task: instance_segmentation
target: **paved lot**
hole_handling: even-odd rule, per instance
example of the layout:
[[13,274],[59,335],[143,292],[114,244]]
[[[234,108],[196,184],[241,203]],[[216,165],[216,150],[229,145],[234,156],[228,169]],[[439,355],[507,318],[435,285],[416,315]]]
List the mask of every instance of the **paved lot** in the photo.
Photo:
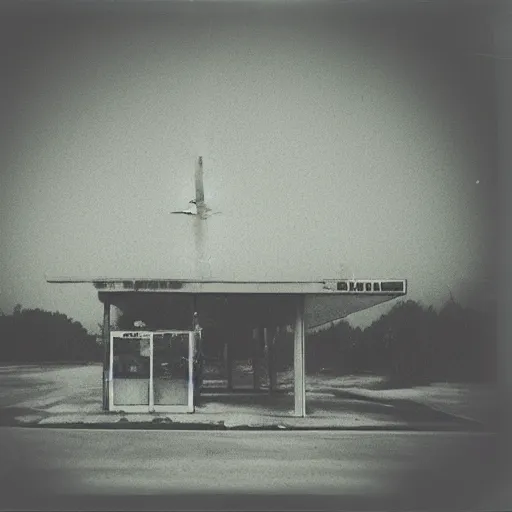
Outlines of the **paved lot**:
[[79,510],[96,509],[138,510],[165,509],[245,510],[250,509],[295,510],[299,509],[360,510],[378,509],[415,510],[444,506],[451,510],[485,510],[493,485],[497,483],[495,471],[495,438],[490,434],[452,433],[282,431],[277,432],[104,430],[75,430],[2,427],[0,441],[0,473],[3,509]]
[[101,401],[101,377],[102,373],[101,364],[87,365],[0,365],[0,409],[7,406],[32,407],[37,407],[56,403],[79,395],[83,397],[96,397],[97,392]]
[[192,425],[233,427],[343,428],[469,430],[482,427],[477,423],[459,419],[414,402],[406,401],[389,402],[367,397],[360,397],[337,391],[307,393],[307,418],[293,418],[293,394],[285,392],[269,396],[266,392],[256,395],[248,393],[218,394],[206,393],[196,413],[192,415],[108,414],[101,410],[101,365],[85,366],[0,366],[0,424],[17,425],[99,425],[132,426],[136,424],[161,422],[156,426]]
[[[181,421],[195,422],[187,428],[221,421],[228,430],[156,430],[149,428],[156,416],[144,415],[113,415],[101,412],[101,365],[85,366],[0,366],[0,481],[2,509],[71,510],[115,510],[178,509],[237,510],[257,509],[290,510],[307,509],[350,510],[389,509],[404,510],[425,509],[443,505],[454,511],[457,505],[462,509],[490,509],[486,502],[490,486],[496,483],[496,437],[490,433],[470,432],[474,426],[415,403],[394,404],[327,393],[308,393],[308,418],[292,418],[293,396],[283,393],[272,397],[238,393],[226,396],[206,395],[203,404],[195,415],[181,415],[168,419],[172,428]],[[321,430],[235,431],[228,428],[246,426],[278,425],[293,428],[337,427],[351,429],[337,432]],[[34,428],[13,427],[15,418],[31,422]],[[76,419],[81,419],[89,428],[51,428],[76,426]],[[379,429],[374,431],[354,431],[358,428]],[[400,427],[419,431],[399,431]],[[111,430],[114,424],[124,430]]]

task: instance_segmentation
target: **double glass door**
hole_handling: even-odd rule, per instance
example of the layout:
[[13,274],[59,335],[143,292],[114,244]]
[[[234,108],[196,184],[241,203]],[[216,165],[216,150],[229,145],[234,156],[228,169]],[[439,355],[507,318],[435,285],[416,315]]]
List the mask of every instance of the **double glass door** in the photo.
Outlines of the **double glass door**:
[[194,346],[194,333],[190,331],[113,331],[110,336],[109,410],[131,412],[194,412],[193,366]]

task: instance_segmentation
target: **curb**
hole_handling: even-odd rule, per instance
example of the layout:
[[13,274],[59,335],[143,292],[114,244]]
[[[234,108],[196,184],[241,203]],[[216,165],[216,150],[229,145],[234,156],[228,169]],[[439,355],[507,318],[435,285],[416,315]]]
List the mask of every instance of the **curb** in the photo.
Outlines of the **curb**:
[[85,422],[61,423],[40,423],[42,417],[34,421],[22,421],[16,420],[1,423],[0,427],[11,427],[31,429],[57,429],[112,430],[149,430],[172,431],[288,431],[342,431],[346,432],[355,431],[378,432],[467,432],[493,433],[482,424],[475,422],[468,422],[463,426],[459,423],[436,422],[409,424],[356,425],[337,426],[313,425],[227,425],[223,422],[215,424],[196,423],[150,422],[137,422],[121,421],[114,423],[89,423]]
[[16,426],[21,428],[56,429],[111,430],[146,430],[169,431],[270,431],[278,432],[291,431],[326,431],[351,432],[355,431],[364,432],[460,432],[464,433],[473,432],[488,434],[485,430],[476,428],[462,429],[456,425],[448,424],[406,425],[350,426],[281,426],[277,425],[267,426],[260,426],[238,425],[234,426],[202,424],[186,424],[182,423],[162,425],[143,423],[123,423],[103,424],[98,423],[92,424],[83,423],[47,424],[28,423]]

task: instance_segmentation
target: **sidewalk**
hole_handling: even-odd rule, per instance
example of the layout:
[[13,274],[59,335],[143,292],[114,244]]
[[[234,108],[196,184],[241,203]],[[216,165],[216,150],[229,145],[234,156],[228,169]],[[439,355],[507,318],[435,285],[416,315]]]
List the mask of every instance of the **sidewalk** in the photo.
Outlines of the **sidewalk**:
[[482,430],[478,424],[458,421],[454,418],[425,408],[419,410],[404,404],[389,404],[352,396],[341,398],[329,393],[311,393],[307,393],[307,417],[303,418],[293,416],[293,396],[287,392],[273,397],[265,396],[246,395],[204,396],[202,405],[192,414],[169,414],[165,413],[127,414],[102,411],[98,398],[79,394],[53,404],[47,403],[36,408],[13,408],[9,423],[22,426],[55,427],[123,428],[194,429],[296,429],[321,430]]
[[267,395],[255,396],[248,394],[217,396],[203,396],[203,405],[199,406],[193,414],[171,414],[165,413],[127,414],[102,411],[98,396],[88,397],[83,394],[76,394],[58,402],[41,404],[37,407],[28,408],[18,407],[12,409],[14,423],[26,426],[100,426],[118,428],[136,427],[183,428],[244,428],[345,429],[364,428],[373,429],[408,428],[408,422],[396,418],[390,407],[373,407],[374,411],[350,411],[349,404],[355,400],[340,400],[330,394],[308,395],[307,411],[309,415],[305,418],[295,417],[293,413],[293,396],[286,392],[272,397]]

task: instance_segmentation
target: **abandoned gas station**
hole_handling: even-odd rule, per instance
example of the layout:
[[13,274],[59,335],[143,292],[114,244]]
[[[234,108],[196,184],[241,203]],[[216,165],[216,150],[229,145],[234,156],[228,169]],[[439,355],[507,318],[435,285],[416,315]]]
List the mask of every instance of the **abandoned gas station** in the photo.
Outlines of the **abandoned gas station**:
[[[227,392],[233,392],[233,353],[241,346],[250,347],[254,393],[259,390],[263,366],[267,369],[269,392],[275,389],[274,354],[281,349],[275,334],[287,330],[293,333],[293,348],[294,416],[306,417],[305,354],[306,333],[310,330],[344,318],[349,315],[407,294],[407,282],[403,279],[329,279],[318,281],[232,281],[199,279],[87,278],[47,278],[48,283],[93,283],[104,308],[103,327],[104,359],[103,364],[103,410],[142,413],[193,413],[202,390],[205,355],[214,343],[223,347]],[[205,276],[202,267],[205,261],[203,225],[214,212],[205,203],[202,156],[197,158],[195,169],[195,196],[188,209],[170,212],[185,215],[194,221],[198,275]]]
[[[98,296],[103,305],[103,338],[105,350],[103,365],[103,410],[130,413],[193,413],[202,388],[201,360],[212,338],[209,333],[215,332],[221,340],[227,377],[226,392],[233,391],[232,372],[233,350],[240,344],[250,344],[252,355],[253,392],[259,391],[262,360],[268,371],[268,389],[270,393],[275,389],[274,353],[280,349],[274,333],[287,329],[293,334],[293,374],[294,416],[306,417],[305,354],[306,335],[308,331],[406,294],[407,280],[372,279],[332,280],[301,282],[261,282],[112,278],[83,279],[71,278],[48,278],[49,283],[91,283],[98,291]],[[123,327],[118,326],[121,315],[125,319]]]

